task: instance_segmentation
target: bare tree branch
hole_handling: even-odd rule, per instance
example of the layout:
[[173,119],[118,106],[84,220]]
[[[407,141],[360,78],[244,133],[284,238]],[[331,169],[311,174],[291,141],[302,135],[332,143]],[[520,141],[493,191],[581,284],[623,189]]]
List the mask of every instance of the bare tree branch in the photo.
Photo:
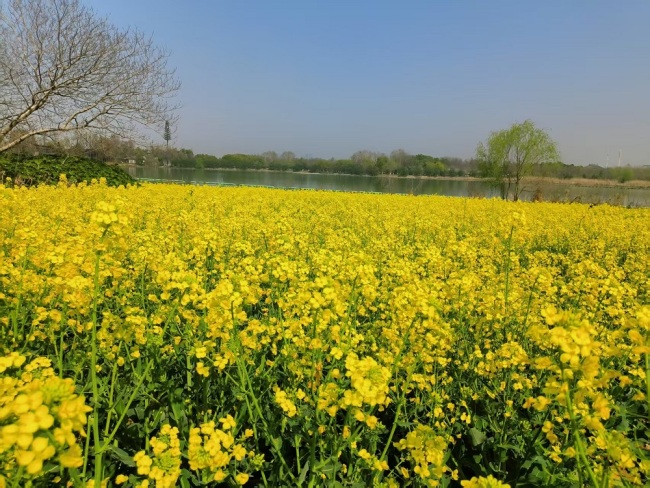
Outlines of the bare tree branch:
[[133,138],[139,128],[144,126],[161,130],[166,121],[175,121],[171,99],[180,86],[173,70],[167,67],[168,52],[155,46],[151,38],[135,30],[120,30],[76,0],[11,0],[0,6],[0,153],[34,136],[85,129],[98,129],[126,138]]

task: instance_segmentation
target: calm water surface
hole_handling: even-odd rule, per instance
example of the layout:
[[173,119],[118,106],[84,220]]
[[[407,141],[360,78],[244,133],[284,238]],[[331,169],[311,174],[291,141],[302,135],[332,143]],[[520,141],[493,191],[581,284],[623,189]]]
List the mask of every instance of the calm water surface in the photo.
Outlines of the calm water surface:
[[[132,177],[140,179],[166,180],[196,184],[262,186],[282,188],[296,188],[326,190],[412,194],[417,195],[430,194],[465,197],[498,197],[498,192],[485,181],[467,181],[402,178],[383,176],[362,176],[258,171],[189,169],[162,167],[142,167],[130,166],[125,168]],[[522,199],[530,200],[538,191],[544,201],[577,201],[585,203],[607,203],[626,206],[641,207],[650,207],[650,189],[619,188],[613,187],[589,187],[560,184],[542,183],[544,184],[532,184],[523,191]]]

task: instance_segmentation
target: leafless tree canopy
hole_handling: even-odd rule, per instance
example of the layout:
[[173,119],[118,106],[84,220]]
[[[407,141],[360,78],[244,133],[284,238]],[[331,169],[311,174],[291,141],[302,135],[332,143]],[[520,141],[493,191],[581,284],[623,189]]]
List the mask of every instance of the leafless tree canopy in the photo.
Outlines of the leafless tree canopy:
[[173,70],[167,67],[168,53],[154,45],[150,38],[135,30],[120,30],[76,0],[0,0],[0,153],[34,136],[87,129],[92,129],[123,137],[133,137],[139,125],[161,130],[166,120],[175,120],[170,99],[180,87]]

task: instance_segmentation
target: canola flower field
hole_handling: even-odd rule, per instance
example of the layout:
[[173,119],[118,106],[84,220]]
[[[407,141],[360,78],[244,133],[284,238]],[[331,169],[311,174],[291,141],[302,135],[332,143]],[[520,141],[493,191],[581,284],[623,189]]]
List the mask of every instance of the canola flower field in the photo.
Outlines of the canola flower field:
[[0,486],[123,486],[134,487],[245,486],[412,487],[647,486],[650,467],[650,210],[568,204],[518,203],[489,200],[160,185],[109,189],[105,184],[68,185],[64,177],[57,187],[0,188]]

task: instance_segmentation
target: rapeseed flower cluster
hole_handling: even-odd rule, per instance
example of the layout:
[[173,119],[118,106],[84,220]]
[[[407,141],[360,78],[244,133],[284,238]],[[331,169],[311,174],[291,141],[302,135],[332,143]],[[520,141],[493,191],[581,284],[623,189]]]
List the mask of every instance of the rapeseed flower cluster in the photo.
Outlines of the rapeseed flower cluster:
[[[428,426],[424,425],[418,425],[415,429],[408,433],[405,438],[396,443],[397,450],[404,451],[408,454],[409,460],[413,466],[412,470],[418,478],[422,480],[425,486],[439,486],[443,474],[447,469],[444,462],[444,459],[448,444],[448,440],[437,434],[435,430]],[[408,470],[404,470],[405,477],[409,477]]]
[[649,483],[650,447],[650,210],[487,200],[162,185],[110,188],[101,182],[73,186],[62,180],[56,187],[0,188],[0,481],[11,486],[188,486],[228,484],[282,486],[643,486]]
[[[207,422],[198,427],[190,429],[188,451],[189,466],[191,470],[197,471],[202,482],[220,482],[226,479],[231,471],[236,470],[237,466],[246,466],[245,459],[255,457],[255,453],[246,449],[245,445],[235,439],[233,432],[237,424],[229,414],[227,417],[220,419],[221,430],[214,421]],[[231,472],[235,481],[241,485],[245,484],[249,478],[248,472]]]
[[39,356],[27,362],[27,356],[14,352],[0,358],[0,482],[12,484],[22,478],[33,480],[44,474],[45,464],[55,462],[63,468],[79,468],[82,464],[82,449],[78,443],[79,438],[85,436],[85,427],[88,413],[91,409],[85,403],[84,398],[75,393],[76,388],[72,380],[59,378],[51,367],[51,360]]
[[352,390],[346,390],[342,399],[342,403],[344,407],[361,407],[365,404],[373,407],[377,405],[385,405],[389,403],[390,399],[388,398],[389,388],[388,384],[391,376],[389,369],[384,366],[379,365],[372,357],[366,357],[360,360],[355,353],[350,353],[345,361],[346,371],[346,376],[350,378]]
[[176,486],[176,482],[180,475],[181,471],[181,456],[180,441],[178,437],[178,428],[165,424],[160,430],[158,436],[152,437],[149,443],[152,452],[152,456],[147,455],[146,451],[142,450],[134,455],[133,460],[137,467],[137,473],[140,475],[146,475],[148,479],[153,480],[155,488],[170,488]]
[[488,475],[487,477],[475,477],[470,480],[466,480],[461,482],[461,486],[464,488],[510,488],[510,484],[503,483],[492,476]]

